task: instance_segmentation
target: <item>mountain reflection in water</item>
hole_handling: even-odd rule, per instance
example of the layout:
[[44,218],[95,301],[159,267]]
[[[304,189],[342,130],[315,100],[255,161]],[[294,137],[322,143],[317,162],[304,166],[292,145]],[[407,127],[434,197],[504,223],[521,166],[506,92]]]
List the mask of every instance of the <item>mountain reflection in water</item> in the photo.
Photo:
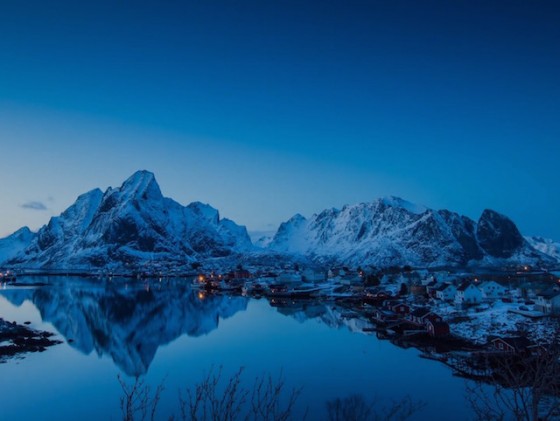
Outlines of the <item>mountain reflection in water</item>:
[[43,321],[49,322],[68,340],[69,345],[85,354],[89,354],[95,350],[98,355],[110,355],[116,365],[129,376],[145,375],[159,346],[167,344],[184,334],[195,337],[207,334],[218,327],[219,321],[247,308],[248,298],[203,294],[190,288],[187,281],[182,280],[155,282],[93,281],[82,279],[64,278],[56,280],[47,280],[47,285],[34,288],[17,288],[2,290],[2,294],[13,304],[19,306],[26,300],[32,302],[40,312]]

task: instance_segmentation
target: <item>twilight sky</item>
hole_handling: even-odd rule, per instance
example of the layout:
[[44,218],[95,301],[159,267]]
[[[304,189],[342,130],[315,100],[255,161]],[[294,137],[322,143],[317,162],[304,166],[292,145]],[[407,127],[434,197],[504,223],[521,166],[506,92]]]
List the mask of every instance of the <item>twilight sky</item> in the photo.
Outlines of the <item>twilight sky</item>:
[[219,209],[221,213],[254,231],[269,231],[298,211],[307,216],[324,209],[392,194],[434,208],[446,208],[477,219],[484,208],[491,208],[510,216],[526,235],[541,235],[560,240],[560,4],[556,1],[397,1],[185,1],[4,1],[0,6],[0,150],[2,181],[0,185],[0,237],[26,224],[35,230],[74,202],[77,195],[96,187],[118,186],[137,169],[153,170],[164,194],[184,204],[198,199]]

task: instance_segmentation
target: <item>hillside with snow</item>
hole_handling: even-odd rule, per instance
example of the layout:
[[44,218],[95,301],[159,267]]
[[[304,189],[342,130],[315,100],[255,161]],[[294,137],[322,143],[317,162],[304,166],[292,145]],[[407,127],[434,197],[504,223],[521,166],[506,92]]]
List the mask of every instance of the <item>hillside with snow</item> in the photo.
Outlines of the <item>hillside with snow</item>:
[[185,206],[163,196],[153,174],[147,171],[137,171],[118,188],[96,189],[79,196],[74,204],[35,233],[23,228],[0,241],[0,265],[13,267],[51,269],[148,271],[190,268],[192,262],[204,263],[207,270],[243,265],[272,267],[310,261],[314,264],[372,265],[382,267],[397,265],[409,265],[421,267],[456,266],[495,266],[522,264],[549,266],[558,263],[558,244],[534,237],[525,239],[510,219],[492,210],[485,210],[477,221],[447,210],[434,210],[393,196],[374,201],[325,210],[308,219],[298,214],[282,224],[274,235],[262,237],[253,246],[246,228],[220,216],[218,211],[209,205],[195,202]]
[[371,203],[362,203],[337,209],[328,209],[308,219],[298,214],[281,224],[276,234],[266,248],[277,252],[299,254],[312,257],[315,261],[332,262],[353,265],[372,265],[376,266],[407,265],[428,267],[481,265],[488,266],[498,266],[517,263],[546,264],[551,262],[549,257],[536,250],[522,237],[514,223],[505,216],[491,210],[485,210],[477,222],[448,210],[435,210],[416,205],[396,197],[381,198]]
[[530,243],[532,247],[545,254],[555,259],[560,263],[560,243],[550,239],[546,239],[541,237],[536,236],[530,237],[529,236],[524,238]]
[[32,241],[35,237],[36,233],[31,232],[28,227],[23,227],[9,236],[0,240],[0,263],[7,261],[13,258],[27,248]]
[[105,192],[95,189],[78,197],[75,203],[57,217],[53,218],[35,234],[15,234],[0,241],[0,250],[8,250],[0,261],[12,265],[42,268],[130,268],[146,264],[182,265],[203,259],[228,256],[248,250],[252,245],[245,227],[239,226],[230,220],[220,218],[218,211],[208,205],[196,202],[183,206],[171,199],[163,197],[153,174],[147,171],[137,171],[118,188],[109,188]]

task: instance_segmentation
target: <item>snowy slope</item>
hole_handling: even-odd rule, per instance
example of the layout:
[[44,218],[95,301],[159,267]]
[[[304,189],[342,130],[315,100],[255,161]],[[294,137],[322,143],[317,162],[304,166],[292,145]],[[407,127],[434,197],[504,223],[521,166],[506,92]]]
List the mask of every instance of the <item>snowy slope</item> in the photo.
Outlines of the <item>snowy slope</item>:
[[368,264],[378,266],[403,265],[426,266],[463,266],[476,262],[487,264],[506,264],[511,261],[538,262],[548,258],[532,248],[523,238],[513,223],[507,217],[490,210],[485,210],[478,222],[446,210],[438,211],[419,206],[398,198],[391,197],[379,199],[371,203],[362,203],[337,209],[328,209],[307,219],[298,214],[281,225],[268,248],[274,251],[312,256],[319,261],[331,261],[355,265]]
[[532,247],[545,254],[550,256],[560,262],[560,242],[555,242],[554,240],[542,238],[543,237],[532,236],[534,237],[524,237],[530,243]]
[[10,259],[10,263],[25,266],[49,268],[93,268],[134,267],[147,264],[180,265],[204,258],[226,256],[252,248],[246,229],[227,219],[221,219],[217,210],[208,205],[197,202],[184,206],[168,198],[163,197],[153,174],[147,171],[138,171],[117,188],[110,188],[104,193],[97,189],[80,196],[75,203],[59,216],[52,218],[46,226],[42,227],[26,248]]
[[31,232],[28,227],[23,227],[9,236],[2,239],[0,239],[0,264],[12,258],[27,248],[35,237],[37,235]]

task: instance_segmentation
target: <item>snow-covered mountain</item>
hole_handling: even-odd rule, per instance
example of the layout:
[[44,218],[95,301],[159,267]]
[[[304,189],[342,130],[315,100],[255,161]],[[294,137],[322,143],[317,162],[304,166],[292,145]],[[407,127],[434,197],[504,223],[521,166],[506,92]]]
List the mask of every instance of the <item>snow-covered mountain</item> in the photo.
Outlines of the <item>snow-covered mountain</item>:
[[0,250],[11,250],[1,262],[31,267],[52,268],[133,267],[138,264],[148,262],[157,262],[164,265],[182,265],[200,259],[227,256],[248,250],[252,245],[245,228],[227,219],[221,219],[217,210],[208,205],[197,202],[184,206],[163,196],[153,174],[147,171],[137,171],[118,188],[109,188],[104,193],[97,188],[78,197],[77,201],[59,216],[53,218],[34,235],[28,234],[23,236],[17,253],[11,245],[17,233],[0,241]]
[[499,265],[521,262],[526,263],[550,263],[550,259],[532,247],[522,236],[513,222],[505,216],[491,210],[485,210],[477,222],[447,210],[435,210],[415,205],[397,197],[387,197],[368,203],[362,203],[337,209],[328,209],[307,219],[299,214],[281,224],[268,248],[277,252],[301,254],[313,257],[317,261],[330,261],[354,265],[388,266],[393,265],[434,266]]
[[9,236],[2,239],[0,239],[0,263],[11,259],[20,253],[27,248],[36,236],[36,233],[31,232],[28,227],[23,227]]
[[532,247],[545,254],[550,256],[555,259],[560,263],[560,243],[550,239],[546,239],[541,237],[536,236],[530,237],[529,236],[524,238],[530,243]]
[[186,267],[194,261],[204,261],[207,267],[219,267],[255,262],[257,266],[276,261],[311,259],[318,263],[335,262],[353,265],[465,266],[470,265],[497,266],[515,264],[556,264],[558,257],[551,242],[524,239],[513,222],[505,216],[491,210],[485,210],[477,222],[448,210],[434,210],[394,197],[382,198],[370,203],[362,203],[337,209],[328,209],[308,219],[298,214],[282,224],[272,238],[263,238],[253,247],[246,229],[227,219],[221,219],[217,210],[198,201],[185,206],[163,196],[153,174],[147,171],[138,171],[118,188],[110,188],[103,192],[97,189],[81,195],[74,204],[35,233],[23,228],[10,236],[0,240],[0,263],[13,266],[62,269],[120,269]]

